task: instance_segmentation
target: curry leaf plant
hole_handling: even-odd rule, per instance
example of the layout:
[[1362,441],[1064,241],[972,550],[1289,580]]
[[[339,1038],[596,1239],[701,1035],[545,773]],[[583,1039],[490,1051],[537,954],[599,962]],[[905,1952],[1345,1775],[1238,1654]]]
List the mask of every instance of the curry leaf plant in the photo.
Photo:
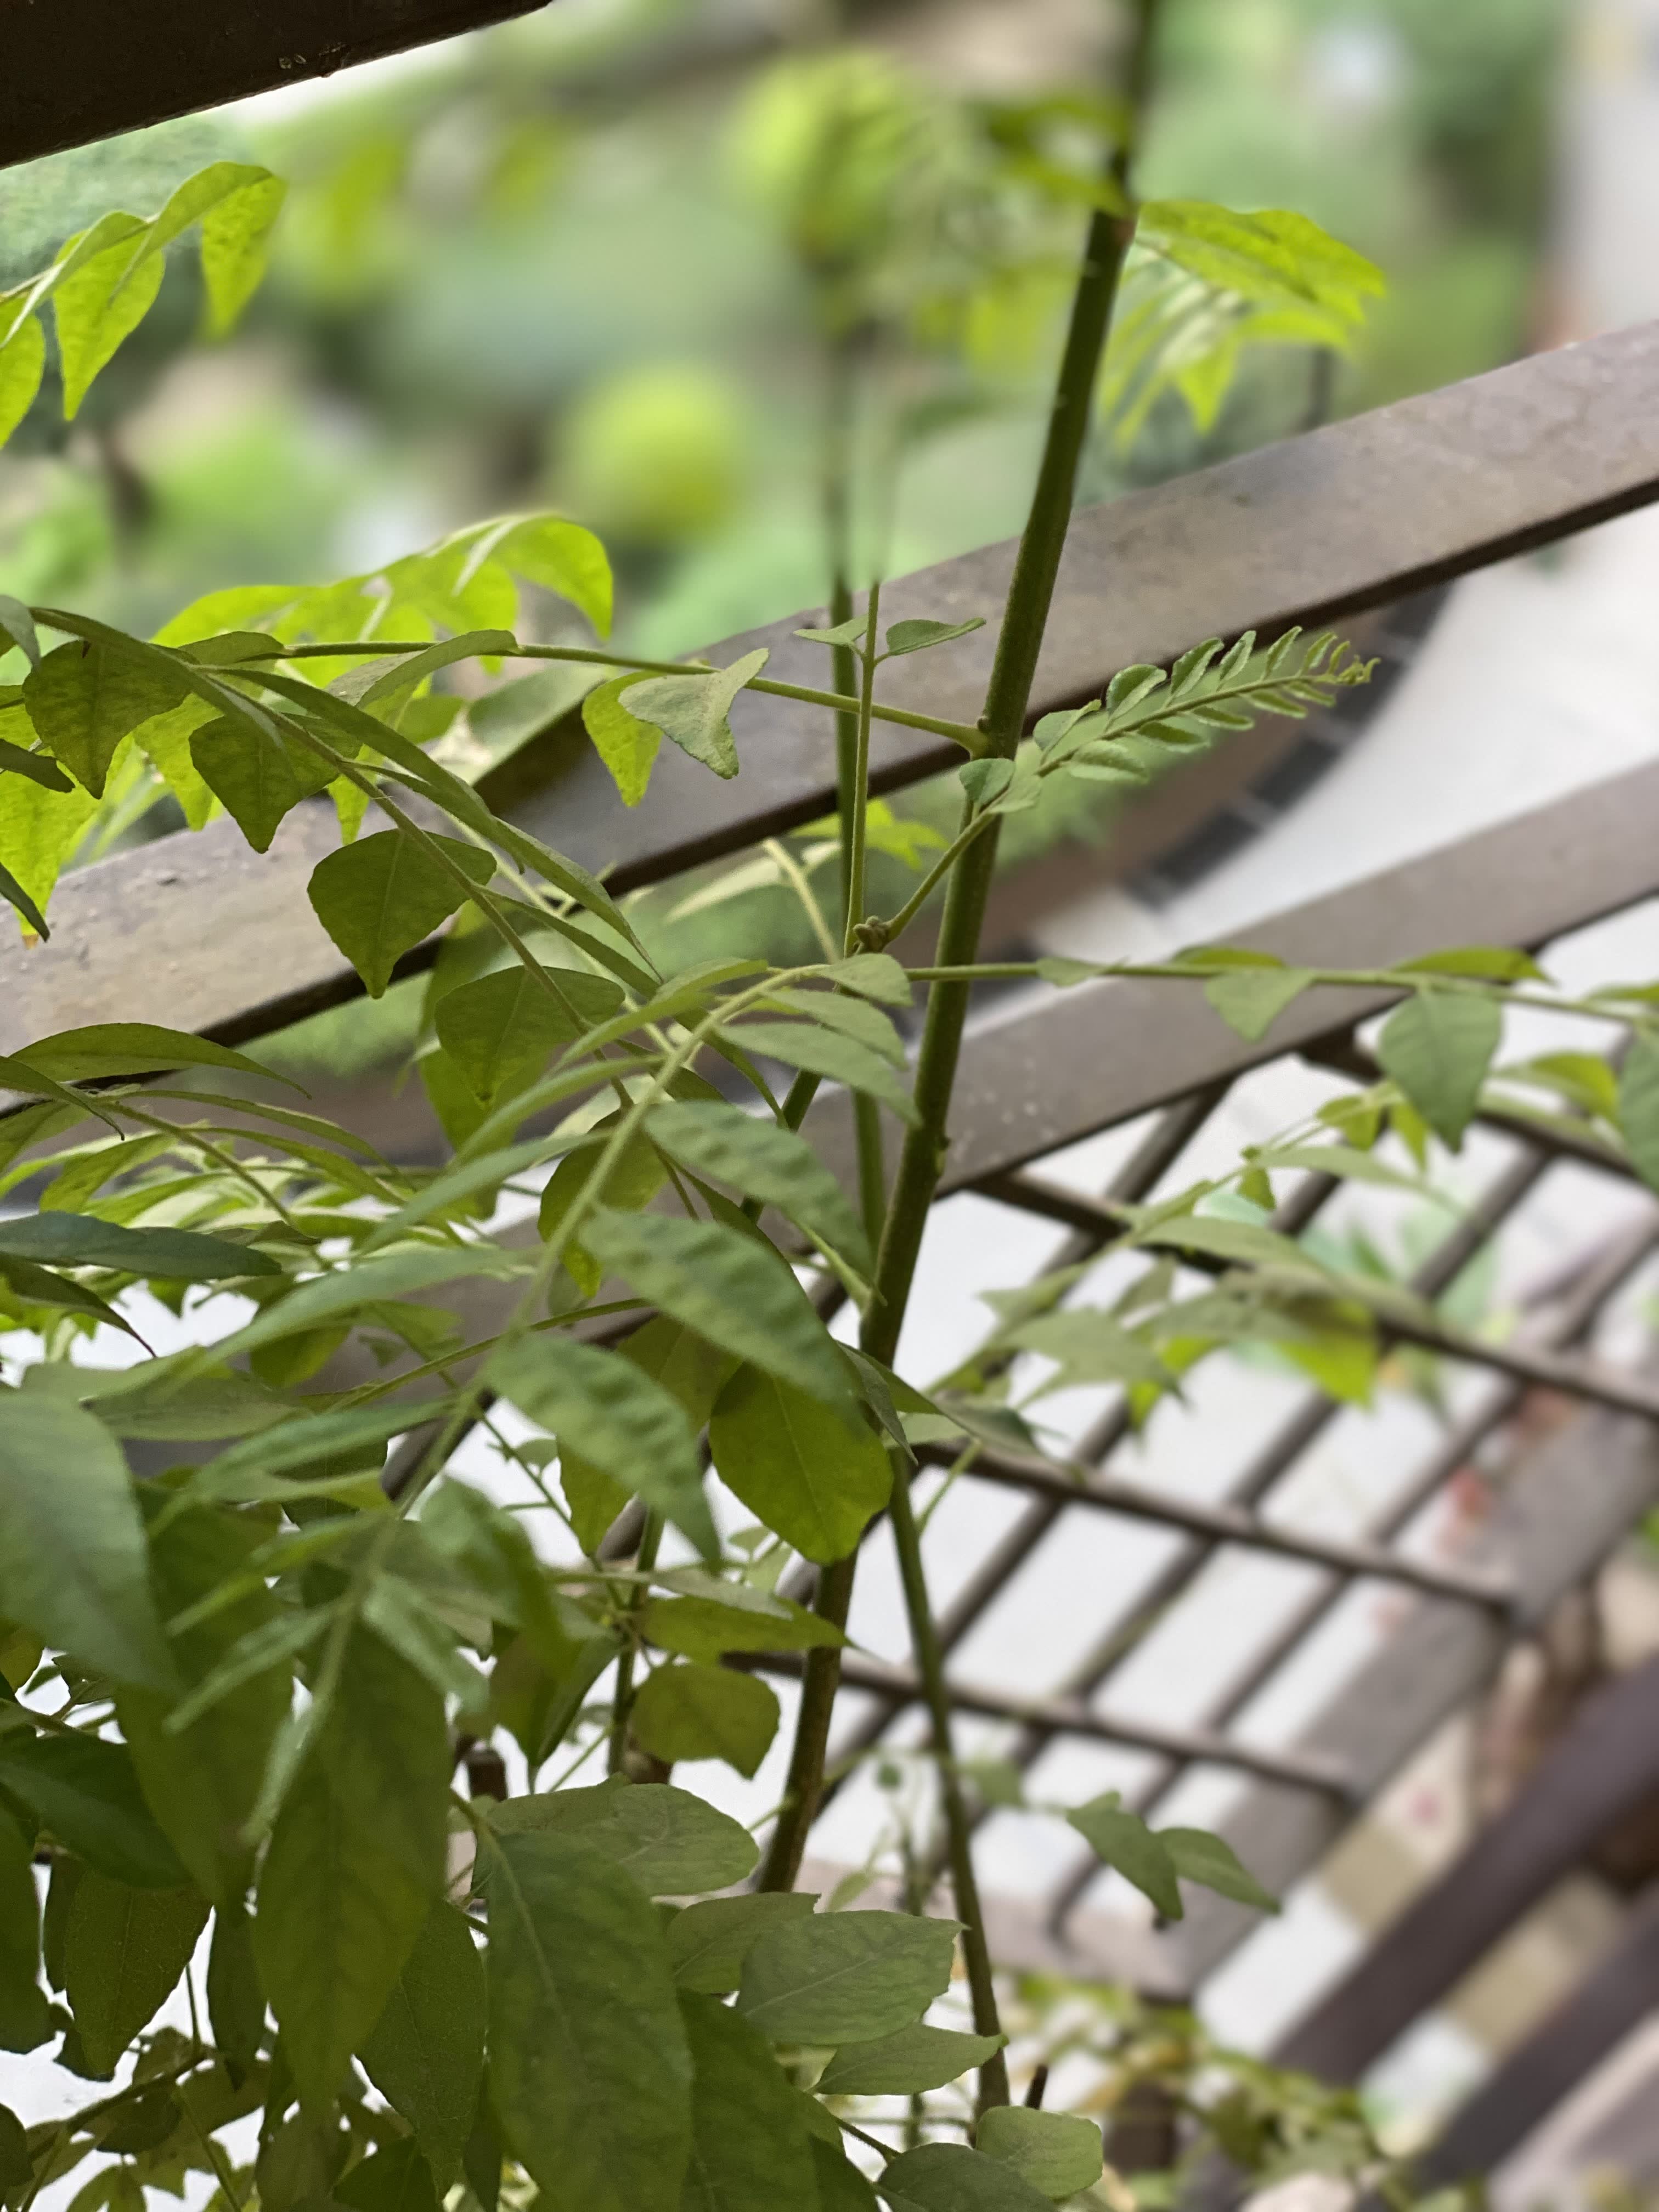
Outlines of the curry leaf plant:
[[[1048,779],[1139,778],[1187,749],[1328,702],[1368,671],[1334,637],[1197,642],[1170,668],[1123,671],[1094,704],[1026,729],[1033,679],[1121,270],[1138,232],[1131,164],[1153,15],[1147,0],[1096,183],[1047,439],[981,716],[969,726],[884,703],[884,659],[953,649],[962,629],[833,609],[823,690],[776,684],[758,651],[727,667],[641,662],[608,644],[611,569],[597,539],[560,516],[507,516],[334,585],[217,592],[146,641],[65,608],[1,601],[0,806],[30,810],[0,890],[40,935],[60,860],[125,762],[142,756],[198,824],[222,810],[257,854],[326,793],[341,830],[309,879],[313,920],[373,996],[439,936],[424,1072],[453,1143],[439,1167],[398,1167],[228,1047],[137,1020],[61,1031],[0,1060],[0,1190],[40,1201],[0,1218],[0,2048],[44,2048],[88,2088],[32,2128],[0,2110],[0,2194],[15,2205],[80,2175],[83,2209],[209,2177],[228,2207],[496,2205],[508,2179],[573,2212],[1042,2204],[1100,2183],[1098,2134],[1079,2118],[1011,2106],[1004,2030],[912,1485],[921,1454],[1041,1437],[1041,1396],[1071,1382],[1118,1385],[1143,1418],[1205,1352],[1252,1337],[1361,1364],[1387,1337],[1455,1353],[1455,1328],[1393,1283],[1336,1263],[1267,1224],[1278,1180],[1310,1172],[1419,1187],[1374,1151],[1383,1128],[1455,1146],[1492,1091],[1659,1178],[1659,1040],[1650,992],[1565,999],[1521,956],[1475,949],[1362,976],[1215,947],[1148,967],[976,960],[1000,826]],[[1183,981],[1253,1046],[1309,995],[1360,986],[1390,1001],[1376,1082],[1181,1197],[1109,1218],[1109,1249],[1140,1267],[1139,1291],[1109,1311],[1073,1302],[1073,1273],[1012,1297],[975,1356],[924,1394],[893,1366],[950,1131],[957,1057],[974,983],[1000,973],[1065,989],[1115,972]],[[625,800],[637,798],[665,742],[723,779],[743,769],[729,714],[739,694],[816,702],[842,770],[842,911],[803,965],[742,955],[665,975],[619,900],[581,866],[484,801],[447,678],[464,662],[480,674],[564,668]],[[861,1538],[888,1517],[927,1711],[951,1915],[835,1909],[795,1887],[816,1811]],[[210,171],[151,223],[110,216],[9,302],[11,410],[28,397],[41,305],[54,301],[70,402],[150,297],[166,240],[200,220],[216,315],[246,295],[278,191],[259,172]],[[886,719],[960,744],[962,821],[901,910],[868,910],[866,857],[896,827],[868,791],[872,727]],[[1354,270],[1322,233],[1168,204],[1149,216],[1149,247],[1235,289],[1353,293]],[[1101,1801],[1054,1810],[1164,1917],[1178,1917],[1194,1883],[1255,1911],[1273,1902],[1224,1841]],[[1495,1070],[1506,1000],[1629,1025],[1622,1074],[1589,1054]],[[901,1141],[890,1189],[865,1147],[860,1188],[843,1189],[805,1126],[822,1083],[885,1111]],[[801,1672],[781,1803],[749,1830],[673,1771],[756,1773],[782,1724],[769,1667]],[[851,2097],[928,2097],[974,2073],[955,2127],[907,2146],[850,2120]],[[528,636],[523,586],[554,593],[593,631],[588,646]],[[529,1510],[499,1504],[456,1459],[471,1437],[517,1471]],[[904,929],[935,885],[945,898],[934,959],[906,965]],[[927,2018],[962,1969],[972,2033]],[[709,1465],[756,1524],[734,1531],[714,1508]],[[1035,1356],[1050,1372],[1017,1404],[1007,1378]],[[915,1054],[894,1018],[921,1002]],[[855,1346],[828,1326],[850,1304]]]

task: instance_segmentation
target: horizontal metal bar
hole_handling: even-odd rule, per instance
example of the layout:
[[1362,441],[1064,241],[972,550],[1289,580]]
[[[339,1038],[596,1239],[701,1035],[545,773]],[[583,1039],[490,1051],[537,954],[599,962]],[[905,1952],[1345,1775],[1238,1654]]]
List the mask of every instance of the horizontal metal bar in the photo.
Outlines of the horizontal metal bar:
[[6,62],[0,80],[0,168],[534,12],[545,0],[8,0],[0,17]]
[[[1167,660],[1201,636],[1338,621],[1659,499],[1659,325],[1555,351],[1081,513],[1073,525],[1032,703],[1038,713],[1091,696],[1124,664]],[[334,836],[325,812],[303,807],[260,859],[225,821],[112,859],[67,878],[54,900],[52,943],[31,951],[0,942],[0,1052],[70,1024],[149,1018],[236,1042],[254,1037],[357,990],[305,900],[305,881]],[[734,712],[743,775],[728,786],[669,748],[639,809],[624,810],[579,727],[532,747],[488,787],[526,825],[626,890],[813,819],[834,801],[834,732],[821,709],[745,694]],[[1387,911],[1369,884],[1301,910],[1319,964],[1361,964],[1403,936],[1395,957],[1455,940],[1530,941],[1629,902],[1653,886],[1659,866],[1639,832],[1659,799],[1659,767],[1620,778],[1601,852],[1585,850],[1586,825],[1601,818],[1580,799],[1551,811],[1557,832],[1507,823],[1507,843],[1469,840],[1470,896],[1460,903],[1449,886]],[[1097,1034],[1092,1048],[1096,1127],[1179,1096],[1334,1026],[1343,1016],[1328,993],[1282,1017],[1275,1042],[1246,1048],[1200,1002],[1170,1025],[1181,988],[1114,985],[1088,997],[1085,1028],[1096,1033],[1129,1019],[1143,1045],[1127,1056]],[[950,648],[890,664],[883,687],[896,705],[971,722],[979,713],[1014,549],[1005,544],[929,568],[888,587],[891,617],[985,617],[988,629]],[[988,1047],[966,1063],[961,1180],[1066,1141],[1054,1130],[1078,1115],[1027,1109]],[[718,662],[765,646],[774,677],[811,684],[828,673],[823,651],[793,637],[801,615],[708,648]],[[878,787],[908,784],[961,757],[947,742],[885,729],[872,752]],[[1085,1009],[1070,996],[1042,1042],[1066,1095],[1085,1062],[1055,1048]],[[1437,855],[1419,878],[1458,872]],[[1499,851],[1529,861],[1493,873]]]
[[[1070,1476],[1042,1463],[981,1447],[966,1472],[971,1478],[994,1482],[1042,1498],[1062,1511],[1074,1505],[1097,1510],[1203,1536],[1216,1544],[1231,1544],[1319,1566],[1346,1577],[1367,1577],[1395,1582],[1432,1595],[1505,1611],[1512,1602],[1513,1589],[1501,1575],[1443,1568],[1370,1543],[1323,1538],[1265,1521],[1234,1505],[1206,1505],[1119,1480],[1094,1474],[1080,1465]],[[959,1455],[944,1448],[927,1446],[919,1455],[933,1465],[948,1466]]]
[[[1597,1363],[1476,1337],[1418,1321],[1390,1307],[1378,1310],[1377,1323],[1392,1338],[1462,1363],[1480,1366],[1613,1410],[1659,1422],[1659,1388]],[[1024,1170],[982,1178],[976,1188],[1006,1204],[1076,1226],[1089,1219],[1116,1224],[1115,1234],[1122,1234],[1129,1224],[1114,1208]],[[1235,1270],[1233,1263],[1196,1253],[1183,1253],[1181,1262],[1196,1272],[1219,1277]]]
[[[1291,1788],[1347,1802],[1352,1798],[1352,1780],[1337,1760],[1319,1753],[1283,1753],[1220,1736],[1097,1711],[1082,1700],[1024,1698],[952,1680],[947,1688],[954,1709],[1046,1730],[1225,1766]],[[875,1692],[898,1705],[919,1701],[923,1692],[913,1669],[892,1666],[850,1651],[842,1654],[842,1677],[845,1687]],[[802,1672],[801,1655],[791,1653],[738,1656],[738,1663],[753,1671],[793,1677]]]

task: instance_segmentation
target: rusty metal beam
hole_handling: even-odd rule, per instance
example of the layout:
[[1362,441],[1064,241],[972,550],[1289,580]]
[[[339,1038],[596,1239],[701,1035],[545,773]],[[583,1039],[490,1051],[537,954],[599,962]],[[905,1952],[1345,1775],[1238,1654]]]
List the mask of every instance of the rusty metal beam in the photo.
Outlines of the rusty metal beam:
[[[1659,324],[1544,355],[1079,514],[1072,530],[1033,702],[1036,713],[1087,697],[1127,662],[1166,660],[1203,635],[1339,621],[1659,499]],[[70,878],[55,898],[53,943],[33,952],[0,946],[0,1052],[57,1027],[118,1018],[150,1018],[231,1040],[249,1040],[356,991],[306,902],[304,883],[333,834],[325,813],[302,808],[260,860],[225,822],[111,860]],[[580,732],[568,729],[532,749],[493,789],[520,820],[623,889],[660,879],[820,815],[833,801],[833,735],[821,710],[745,694],[736,711],[743,776],[727,787],[670,748],[640,809],[623,810]],[[892,703],[969,721],[978,714],[1013,553],[1004,544],[920,573],[889,588],[892,616],[984,617],[991,627],[948,650],[893,663],[884,678]],[[1282,1019],[1279,1042],[1218,1057],[1206,1008],[1195,1036],[1178,1030],[1156,1056],[1170,1098],[1203,1081],[1200,1060],[1222,1076],[1316,1034],[1301,1007]],[[1659,793],[1659,770],[1631,778],[1623,842],[1611,841],[1602,903],[1582,886],[1573,905],[1603,912],[1631,898],[1632,849]],[[1523,875],[1496,912],[1477,904],[1465,932],[1486,941],[1528,937],[1534,905],[1550,927],[1554,883],[1570,854],[1557,850],[1529,905]],[[826,655],[793,637],[799,616],[708,648],[721,661],[763,644],[785,680],[823,683]],[[874,749],[877,787],[896,788],[960,757],[949,742],[886,730]],[[1091,1011],[1091,1029],[1121,1014],[1163,1032],[1170,1001],[1148,985]],[[1027,1158],[1050,1142],[1039,1114]],[[1351,957],[1345,941],[1320,948],[1321,961]],[[43,16],[48,0],[0,0]],[[1121,1070],[1108,1093],[1115,1119],[1125,1081]],[[1421,949],[1449,940],[1430,921]],[[1344,1017],[1322,994],[1325,1029]]]

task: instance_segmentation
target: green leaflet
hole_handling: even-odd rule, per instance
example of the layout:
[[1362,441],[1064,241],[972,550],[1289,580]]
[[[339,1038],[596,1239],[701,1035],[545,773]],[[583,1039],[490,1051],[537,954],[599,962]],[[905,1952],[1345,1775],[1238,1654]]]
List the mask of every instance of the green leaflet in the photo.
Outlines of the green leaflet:
[[583,1224],[582,1242],[606,1267],[620,1274],[651,1304],[718,1346],[793,1385],[809,1397],[835,1410],[848,1425],[861,1421],[856,1395],[832,1339],[792,1272],[776,1252],[758,1238],[715,1223],[654,1215],[635,1215],[599,1209]]
[[1005,2106],[982,2113],[975,2134],[975,2146],[981,2154],[1006,2166],[1053,2202],[1066,2199],[1100,2181],[1104,2161],[1100,2125],[1089,2118]]
[[1659,1036],[1646,1030],[1635,1032],[1619,1080],[1618,1119],[1633,1167],[1650,1187],[1659,1190]]
[[209,1904],[194,1888],[161,1890],[132,1888],[89,1869],[76,1886],[68,1919],[64,1955],[65,1986],[82,2049],[93,2072],[106,2078],[112,2075],[122,2054],[179,1983],[207,1920]]
[[538,1072],[556,1046],[573,1040],[617,1013],[624,994],[617,983],[577,970],[541,969],[542,981],[517,964],[449,991],[437,1003],[434,1018],[437,1038],[477,1097],[485,1104]]
[[962,623],[950,623],[926,618],[909,618],[895,623],[886,631],[886,658],[901,657],[951,642],[985,627],[984,617],[976,617]]
[[61,793],[71,792],[76,787],[49,755],[27,750],[0,737],[0,772],[22,775],[42,787]]
[[192,1282],[216,1281],[250,1276],[281,1276],[281,1266],[264,1254],[216,1237],[169,1229],[131,1229],[93,1217],[57,1210],[0,1222],[0,1255],[54,1266],[103,1267],[141,1276]]
[[46,336],[38,319],[31,315],[15,325],[0,348],[0,447],[8,441],[28,412],[40,388],[46,362]]
[[1223,1838],[1212,1832],[1196,1829],[1171,1828],[1157,1831],[1157,1838],[1180,1876],[1242,1904],[1272,1914],[1280,1911],[1279,1901],[1250,1875]]
[[765,2040],[747,2021],[711,1996],[682,1991],[679,2000],[693,2064],[692,2113],[693,2142],[679,2212],[786,2212],[786,2208],[815,2208],[817,2195],[811,2145],[797,2093],[781,2071]]
[[1456,1151],[1479,1103],[1480,1091],[1503,1033],[1503,1009],[1490,999],[1427,989],[1406,1001],[1390,1015],[1379,1036],[1376,1051],[1385,1072],[1449,1147]]
[[668,1104],[652,1110],[646,1125],[653,1142],[688,1169],[771,1204],[868,1274],[873,1263],[863,1227],[836,1179],[796,1132],[723,1103],[703,1101]]
[[[34,2049],[52,2034],[54,2029],[46,1999],[38,1984],[40,1955],[40,1912],[32,1863],[33,1848],[8,1809],[0,1805],[0,2050],[21,2052]],[[8,2185],[3,2160],[10,2145],[0,2141],[0,2186]]]
[[761,647],[724,671],[647,678],[629,689],[628,714],[657,728],[679,747],[724,779],[734,777],[739,770],[736,750],[727,717],[735,697],[764,667],[770,655]]
[[1038,1396],[1082,1384],[1106,1382],[1142,1384],[1163,1390],[1172,1386],[1175,1378],[1151,1349],[1106,1311],[1087,1308],[1068,1308],[1036,1317],[1005,1334],[1001,1340],[1016,1348],[1034,1352],[1058,1362],[1058,1372],[1045,1382]]
[[[222,1907],[242,1896],[252,1857],[241,1833],[257,1800],[268,1753],[292,1701],[292,1664],[280,1662],[249,1678],[181,1732],[166,1727],[173,1700],[151,1688],[125,1687],[117,1692],[117,1711],[145,1798],[185,1866],[204,1894]],[[166,1509],[157,1498],[151,1511],[150,1553],[152,1577],[161,1611],[170,1620],[242,1571],[260,1533],[254,1526],[197,1507],[161,1522]],[[204,1680],[241,1639],[282,1618],[274,1599],[261,1584],[169,1638],[180,1679],[188,1686]]]
[[485,1844],[490,1925],[489,1976],[491,2099],[508,2143],[534,2179],[549,2212],[678,2212],[691,2142],[691,2060],[656,1913],[635,1881],[589,1839],[545,1832],[503,1835]]
[[811,2143],[817,2190],[817,2212],[877,2212],[877,2198],[869,2183],[838,2148],[833,2147],[826,2141],[816,2136]]
[[406,1662],[361,1628],[352,1632],[333,1695],[276,1820],[259,1880],[254,1950],[304,2107],[321,2112],[332,2099],[352,2055],[379,2020],[444,1882],[447,1797],[452,1757],[441,1699]]
[[757,1861],[758,1849],[746,1830],[701,1798],[666,1784],[630,1784],[617,1782],[507,1801],[489,1813],[490,1826],[500,1834],[548,1833],[580,1838],[624,1869],[641,1889],[652,1897],[673,1897],[726,1888],[745,1879]]
[[1250,967],[1236,968],[1210,977],[1205,987],[1205,998],[1231,1029],[1250,1043],[1262,1040],[1278,1018],[1315,981],[1311,971],[1290,967]]
[[144,1803],[131,1757],[125,1747],[88,1735],[30,1736],[14,1730],[0,1737],[0,1786],[30,1809],[40,1823],[92,1869],[120,1884],[157,1889],[176,1889],[184,1881],[186,1871]]
[[816,2085],[818,2094],[828,2095],[915,2095],[949,2084],[982,2063],[1006,2044],[1006,2037],[964,2034],[915,2023],[878,2040],[842,2046],[831,2060]]
[[779,1701],[769,1685],[754,1675],[716,1665],[687,1662],[660,1667],[650,1675],[637,1694],[631,1717],[632,1733],[644,1751],[670,1765],[706,1759],[723,1759],[747,1778],[754,1777],[776,1733],[780,1718]]
[[718,1400],[709,1426],[710,1450],[724,1482],[765,1524],[806,1557],[823,1565],[846,1556],[854,1548],[871,1518],[885,1506],[891,1492],[892,1471],[884,1445],[861,1417],[854,1426],[776,1376],[751,1365],[739,1368]]
[[718,1558],[720,1544],[704,1493],[694,1432],[675,1398],[630,1360],[563,1336],[544,1334],[522,1340],[491,1362],[494,1386],[530,1418],[568,1443],[570,1449],[630,1492],[636,1489],[687,1534],[706,1558]]
[[1172,1922],[1182,1919],[1184,1911],[1172,1856],[1139,1816],[1122,1808],[1118,1791],[1111,1791],[1070,1812],[1066,1816],[1105,1864],[1115,1869],[1150,1899],[1161,1915]]
[[216,2046],[228,2062],[234,2076],[248,2072],[255,2061],[265,2021],[265,2005],[252,1948],[252,1924],[240,1897],[232,1905],[221,1905],[216,1908],[206,1977],[208,2010]]
[[[0,775],[0,864],[39,915],[43,916],[61,871],[75,848],[98,803],[76,784],[65,793],[53,792],[28,778]],[[40,935],[40,925],[21,908],[27,926]]]
[[[720,1389],[732,1370],[730,1358],[673,1319],[659,1316],[633,1332],[617,1349],[668,1391],[683,1409],[695,1433],[703,1430]],[[582,1548],[592,1556],[631,1494],[626,1486],[573,1452],[561,1452],[560,1479]]]
[[[545,1243],[560,1243],[562,1264],[585,1297],[595,1297],[601,1287],[602,1271],[584,1243],[585,1231],[561,1242],[565,1218],[585,1194],[619,1115],[616,1114],[599,1124],[592,1138],[573,1151],[555,1171],[544,1188],[538,1212],[538,1231]],[[636,1132],[624,1141],[620,1152],[605,1171],[603,1187],[594,1194],[607,1207],[635,1212],[647,1205],[666,1179],[666,1169],[659,1153],[642,1133]]]
[[183,676],[173,676],[165,665],[138,660],[73,641],[48,653],[24,680],[23,702],[38,736],[81,785],[95,797],[102,797],[111,763],[121,741],[143,723],[178,706],[188,692]]
[[1208,284],[1269,306],[1298,304],[1322,310],[1332,319],[1337,344],[1363,320],[1366,299],[1382,295],[1386,288],[1381,272],[1366,258],[1333,237],[1304,214],[1282,210],[1235,210],[1206,202],[1185,199],[1151,201],[1139,210],[1138,235]]
[[254,851],[266,853],[282,821],[303,799],[325,787],[332,771],[280,733],[274,737],[239,718],[222,715],[194,731],[188,739],[188,757],[203,785],[222,803]]
[[431,2167],[416,2141],[406,2138],[374,2151],[333,2185],[333,2200],[352,2208],[352,2212],[439,2212],[439,2199]]
[[581,704],[584,727],[627,806],[635,807],[645,795],[663,735],[659,727],[635,715],[622,702],[624,690],[642,680],[638,675],[628,674],[607,681],[586,695]]
[[844,1646],[846,1635],[816,1613],[780,1597],[769,1600],[764,1608],[723,1603],[708,1596],[652,1597],[645,1607],[641,1626],[647,1641],[691,1659],[711,1662],[733,1651],[779,1651]]
[[441,1901],[432,1907],[379,2021],[359,2050],[362,2063],[374,2086],[411,2128],[441,2191],[447,2190],[456,2176],[475,2117],[483,2079],[487,2006],[483,1965],[465,1920],[452,1905]]
[[0,1393],[0,1613],[118,1680],[167,1688],[173,1672],[152,1596],[143,1534],[125,1462],[110,1432],[81,1407],[38,1390]]
[[880,2192],[895,2212],[1048,2212],[1049,2199],[1012,2168],[962,2144],[935,2142],[907,2153],[889,2165],[881,2178]]
[[187,1066],[222,1066],[270,1081],[287,1082],[247,1055],[200,1037],[155,1024],[130,1023],[91,1025],[57,1033],[31,1043],[21,1057],[29,1067],[61,1084],[150,1075]]
[[820,1915],[787,1922],[760,1937],[745,1960],[737,2008],[774,2043],[831,2047],[878,2039],[911,2024],[950,1982],[957,1923],[892,1912],[859,1911]]
[[680,1989],[716,1996],[733,1992],[739,1986],[744,1960],[756,1942],[775,1925],[811,1913],[817,1898],[799,1892],[760,1892],[743,1896],[707,1899],[682,1909],[668,1924],[666,1941],[674,1978]]
[[20,916],[27,927],[43,941],[50,938],[50,930],[41,910],[24,888],[3,865],[0,865],[0,895]]
[[897,1069],[860,1042],[815,1022],[744,1020],[721,1032],[743,1051],[815,1073],[876,1097],[903,1121],[914,1126],[917,1120],[916,1110]]
[[[333,942],[357,971],[372,997],[383,995],[398,959],[434,932],[465,902],[468,892],[437,860],[396,830],[363,837],[329,855],[313,870],[309,884],[310,902]],[[430,842],[447,856],[465,881],[482,889],[495,872],[494,857],[456,839],[435,836]]]
[[904,1068],[907,1055],[904,1042],[889,1016],[860,997],[785,985],[770,994],[764,1003],[765,1010],[782,1010],[802,1015],[854,1039],[896,1067]]
[[211,1347],[216,1361],[243,1356],[264,1346],[363,1312],[367,1307],[405,1297],[475,1275],[512,1276],[520,1266],[512,1255],[489,1244],[425,1248],[386,1254],[353,1267],[305,1280],[271,1304],[244,1328]]

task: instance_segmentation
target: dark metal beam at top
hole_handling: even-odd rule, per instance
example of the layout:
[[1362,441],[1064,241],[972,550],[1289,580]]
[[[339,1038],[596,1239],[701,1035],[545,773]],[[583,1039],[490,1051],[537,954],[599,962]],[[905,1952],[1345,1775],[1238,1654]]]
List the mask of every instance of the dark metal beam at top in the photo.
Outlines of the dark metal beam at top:
[[0,168],[535,12],[545,0],[0,0]]

